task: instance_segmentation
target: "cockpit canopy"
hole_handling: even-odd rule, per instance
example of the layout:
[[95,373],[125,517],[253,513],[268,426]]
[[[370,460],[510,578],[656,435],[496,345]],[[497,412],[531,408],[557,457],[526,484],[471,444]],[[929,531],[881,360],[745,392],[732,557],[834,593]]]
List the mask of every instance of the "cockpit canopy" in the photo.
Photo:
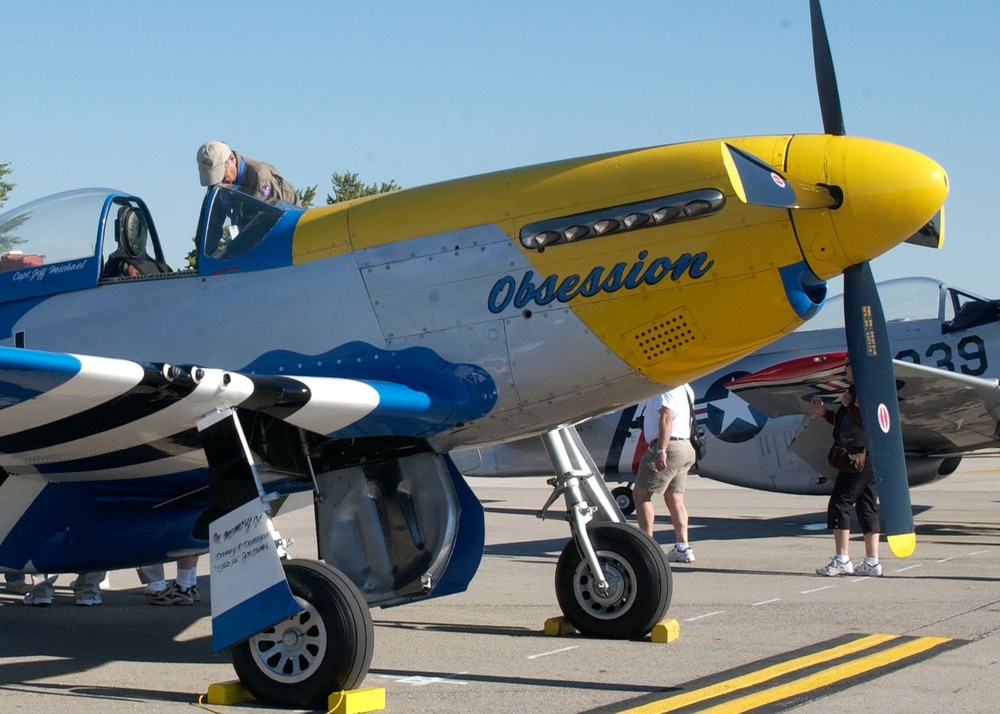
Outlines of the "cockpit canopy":
[[[166,264],[160,240],[146,204],[136,196],[108,188],[85,188],[45,197],[0,214],[0,303],[143,279],[195,275],[193,270],[174,271]],[[273,206],[226,186],[216,186],[207,193],[200,216],[197,244],[197,274],[202,276],[286,267],[292,264],[292,234],[303,209],[283,203]]]
[[[915,277],[890,280],[878,283],[878,291],[888,325],[925,320],[936,320],[942,324],[942,333],[956,332],[987,323],[1000,321],[1000,300],[989,300],[965,291],[958,290],[932,278]],[[820,312],[797,331],[801,332],[838,328],[843,329],[843,295],[837,295],[828,299]]]
[[253,271],[291,265],[291,242],[294,225],[304,210],[285,203],[271,205],[230,187],[219,185],[207,191],[199,221],[198,236],[200,251],[198,268],[199,274],[210,274]]
[[169,273],[155,228],[145,203],[137,197],[108,188],[87,188],[61,193],[31,202],[0,215],[0,301],[10,301],[92,287],[102,281],[120,278]]

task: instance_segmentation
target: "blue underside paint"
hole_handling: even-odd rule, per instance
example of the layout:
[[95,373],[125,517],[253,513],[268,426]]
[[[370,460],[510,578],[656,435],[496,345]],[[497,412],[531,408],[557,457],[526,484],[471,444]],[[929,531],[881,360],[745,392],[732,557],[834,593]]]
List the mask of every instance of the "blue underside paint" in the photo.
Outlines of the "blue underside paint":
[[0,347],[0,409],[15,405],[58,387],[80,372],[81,366],[79,359],[67,354],[38,351],[5,347]]
[[809,319],[816,314],[825,301],[827,289],[826,283],[815,275],[804,261],[780,268],[779,272],[789,303],[795,312],[803,319]]
[[218,652],[252,635],[303,610],[294,599],[286,581],[282,581],[260,592],[236,606],[212,618],[212,644],[213,652]]
[[273,351],[262,355],[239,371],[247,374],[338,377],[358,380],[369,384],[379,392],[380,404],[373,413],[332,435],[343,438],[390,435],[427,436],[480,417],[491,411],[497,400],[496,385],[488,373],[477,365],[448,362],[427,348],[415,347],[397,351],[387,351],[363,342],[350,342],[320,355],[308,355],[282,350]]
[[[208,542],[191,536],[194,525],[208,507],[208,467],[158,477],[48,484],[0,544],[0,566],[20,570],[29,560],[42,572],[78,572],[90,570],[111,570],[173,560],[186,554],[202,553],[208,551]],[[268,492],[284,495],[312,489],[311,482],[285,476],[283,480],[265,478],[265,487]]]
[[[0,565],[20,570],[30,560],[38,571],[54,573],[110,570],[173,560],[183,555],[208,551],[208,542],[192,537],[192,528],[207,506],[207,491],[198,492],[163,506],[165,498],[154,497],[154,492],[168,490],[176,496],[189,492],[182,489],[191,484],[183,475],[125,482],[70,483],[50,483],[39,494],[0,545]],[[149,484],[149,490],[141,492],[142,484]]]
[[77,514],[80,507],[91,502],[92,496],[86,489],[75,485],[68,485],[64,488],[57,489],[50,485],[44,488],[0,544],[0,565],[9,568],[22,569],[54,535],[64,530],[71,519]]

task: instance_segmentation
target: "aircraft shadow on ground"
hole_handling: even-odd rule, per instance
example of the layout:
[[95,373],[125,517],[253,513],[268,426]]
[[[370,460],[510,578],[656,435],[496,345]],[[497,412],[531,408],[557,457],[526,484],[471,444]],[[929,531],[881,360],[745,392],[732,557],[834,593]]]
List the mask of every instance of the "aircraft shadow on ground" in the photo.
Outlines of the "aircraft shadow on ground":
[[1000,526],[991,524],[975,523],[921,523],[916,525],[916,532],[918,541],[942,543],[953,543],[951,539],[960,538],[964,539],[973,538],[983,539],[978,541],[968,540],[962,540],[963,544],[973,546],[995,546],[1000,545]]
[[[804,526],[826,522],[826,512],[820,512],[768,518],[724,518],[691,516],[689,522],[691,528],[696,529],[698,541],[719,541],[789,537],[800,535],[810,535],[820,531],[810,532],[803,530]],[[549,557],[562,551],[569,537],[568,527],[565,537],[487,545],[484,551],[486,555],[516,557]],[[654,537],[662,546],[674,543],[669,517],[665,514],[658,514],[655,520]],[[486,511],[511,515],[521,515],[534,518],[537,512],[529,509],[491,508]],[[551,520],[558,520],[562,516],[557,512],[550,512]],[[627,523],[635,524],[634,516],[627,516]]]
[[[229,664],[228,652],[212,654],[208,624],[205,635],[178,640],[178,636],[201,618],[211,616],[207,596],[191,607],[154,607],[147,604],[140,588],[102,592],[104,603],[97,607],[75,607],[72,593],[65,587],[57,586],[52,607],[30,607],[23,604],[21,596],[0,594],[0,656],[6,660],[0,667],[0,687],[23,685],[36,689],[41,685],[65,690],[68,695],[79,695],[86,688],[38,683],[48,678],[78,673],[116,661],[174,664]],[[86,689],[87,696],[106,696],[117,699],[133,697],[141,700],[174,701],[190,701],[190,694],[123,688]],[[207,593],[208,581],[202,583]]]
[[[24,607],[19,596],[0,594],[0,656],[9,661],[0,665],[0,686],[10,689],[22,685],[65,690],[66,695],[164,701],[188,701],[189,694],[133,688],[83,688],[39,683],[43,680],[95,668],[114,661],[197,664],[229,664],[228,653],[212,654],[207,625],[205,635],[179,641],[177,637],[199,619],[211,615],[207,597],[192,607],[153,608],[147,605],[139,589],[106,591],[101,607],[76,608],[68,588],[58,587],[54,606],[47,608]],[[825,530],[807,532],[803,526],[825,523],[825,511],[766,518],[721,518],[692,516],[691,521],[700,541],[767,538],[825,534]],[[969,546],[1000,546],[1000,527],[989,524],[923,523],[917,525],[918,538],[951,544],[956,539]],[[487,545],[484,552],[488,556],[528,558],[554,563],[569,538],[565,537]],[[539,632],[530,629],[477,625],[393,622],[375,622],[377,627],[488,634],[517,637],[539,637]],[[656,541],[665,546],[673,541],[668,519],[664,514],[656,516]],[[493,507],[485,509],[492,513],[535,518],[537,510]],[[534,684],[559,687],[563,684],[540,680]],[[964,580],[950,576],[920,576],[925,577]],[[679,572],[696,569],[674,566]],[[917,506],[914,510],[917,514],[928,509]],[[699,564],[696,570],[713,572]],[[208,582],[203,582],[203,593],[208,591]],[[774,575],[773,569],[761,574]]]
[[421,631],[464,634],[491,635],[510,637],[538,637],[543,636],[542,630],[523,627],[514,627],[491,625],[481,625],[450,623],[377,620],[373,623],[376,628],[385,628],[399,630]]
[[109,687],[91,687],[68,684],[36,683],[24,687],[0,683],[4,690],[10,692],[20,691],[42,693],[47,697],[62,696],[67,698],[65,705],[67,711],[72,711],[72,697],[83,697],[89,700],[105,699],[113,702],[134,701],[137,709],[148,705],[152,702],[192,703],[194,695],[191,693],[133,688]]
[[583,680],[551,679],[501,676],[469,673],[458,675],[452,672],[443,672],[404,670],[383,670],[372,668],[370,674],[400,679],[407,678],[446,679],[450,681],[513,684],[526,687],[533,686],[563,688],[561,689],[630,692],[645,694],[678,691],[678,688],[663,687],[662,683],[650,684],[629,684],[609,682],[598,682]]
[[[751,517],[729,518],[709,517],[692,515],[689,522],[699,541],[755,540],[782,537],[828,535],[825,510],[807,513],[783,515],[773,518],[759,518]],[[1000,546],[1000,526],[987,523],[916,523],[916,533],[919,541],[954,544],[954,539],[962,539],[962,544],[970,546]],[[550,559],[556,558],[568,541],[569,533],[568,527],[564,537],[486,545],[484,553],[491,556]],[[668,515],[660,513],[656,515],[654,537],[662,546],[671,545],[673,536]],[[532,509],[510,508],[490,506],[485,509],[492,514],[513,515],[536,518],[537,511]],[[915,505],[913,509],[915,517],[928,511],[931,507]],[[852,534],[860,534],[860,528],[852,512]],[[563,516],[557,511],[550,511],[548,519],[560,520]],[[634,526],[635,516],[628,516],[627,521]]]

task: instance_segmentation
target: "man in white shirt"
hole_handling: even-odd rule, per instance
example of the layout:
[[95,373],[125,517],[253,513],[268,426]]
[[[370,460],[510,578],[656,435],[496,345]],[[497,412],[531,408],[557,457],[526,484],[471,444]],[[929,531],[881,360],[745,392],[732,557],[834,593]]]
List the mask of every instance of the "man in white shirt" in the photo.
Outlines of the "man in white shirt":
[[633,489],[633,495],[639,527],[652,537],[655,511],[652,501],[653,493],[662,493],[670,515],[676,538],[676,544],[667,554],[668,561],[690,563],[696,559],[688,543],[688,516],[683,497],[688,472],[696,460],[695,450],[690,441],[691,431],[691,409],[693,394],[689,385],[684,384],[647,400],[644,411],[643,431],[650,448],[640,461]]

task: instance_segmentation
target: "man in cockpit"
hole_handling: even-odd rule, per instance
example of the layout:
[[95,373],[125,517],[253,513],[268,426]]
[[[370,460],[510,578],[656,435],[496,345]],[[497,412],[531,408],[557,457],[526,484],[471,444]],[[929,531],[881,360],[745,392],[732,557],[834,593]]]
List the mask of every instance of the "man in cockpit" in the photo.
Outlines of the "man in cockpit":
[[272,205],[282,202],[286,202],[296,206],[300,205],[299,197],[293,186],[282,177],[272,165],[243,156],[221,141],[210,141],[200,147],[196,155],[201,185],[209,187],[221,184],[231,186],[244,193]]

